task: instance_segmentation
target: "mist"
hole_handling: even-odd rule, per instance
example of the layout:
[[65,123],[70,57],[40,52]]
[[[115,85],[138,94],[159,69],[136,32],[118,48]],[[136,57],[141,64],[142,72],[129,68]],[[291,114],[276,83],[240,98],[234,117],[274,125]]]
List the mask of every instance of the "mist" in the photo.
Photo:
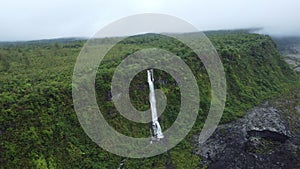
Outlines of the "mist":
[[0,19],[1,23],[0,32],[0,41],[12,41],[27,40],[46,39],[68,37],[91,37],[101,28],[110,23],[121,18],[135,14],[144,13],[160,13],[172,15],[178,17],[187,21],[202,31],[211,30],[248,28],[263,28],[261,32],[265,34],[269,34],[273,36],[300,36],[300,13],[298,8],[300,7],[300,1],[294,0],[253,0],[249,1],[233,0],[188,0],[184,1],[180,0],[133,0],[121,1],[113,0],[109,1],[97,0],[76,1],[68,0],[43,0],[45,1],[35,0],[20,1],[18,0],[2,0],[0,3]]

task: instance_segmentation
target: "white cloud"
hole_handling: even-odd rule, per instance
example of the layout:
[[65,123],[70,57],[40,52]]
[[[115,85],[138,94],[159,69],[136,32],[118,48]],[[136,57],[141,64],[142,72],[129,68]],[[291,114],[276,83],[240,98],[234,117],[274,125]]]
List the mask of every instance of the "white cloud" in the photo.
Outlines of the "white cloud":
[[126,16],[139,13],[152,12],[164,13],[176,16],[185,20],[193,24],[201,30],[214,29],[225,29],[254,27],[264,27],[268,33],[286,35],[295,34],[300,35],[300,13],[298,8],[300,7],[300,1],[296,0],[253,0],[249,1],[239,0],[141,0],[129,0],[125,1],[109,0],[87,0],[83,1],[65,0],[2,0],[0,3],[0,41],[11,40],[24,40],[63,37],[79,37],[83,36],[88,37],[92,36],[95,32],[104,26],[116,20]]

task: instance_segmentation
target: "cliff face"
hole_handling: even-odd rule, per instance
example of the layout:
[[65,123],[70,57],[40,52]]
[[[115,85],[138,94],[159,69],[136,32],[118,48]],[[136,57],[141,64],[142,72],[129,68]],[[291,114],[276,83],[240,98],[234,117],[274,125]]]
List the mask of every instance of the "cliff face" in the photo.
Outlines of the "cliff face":
[[196,153],[201,157],[202,161],[200,165],[203,167],[232,169],[237,168],[257,168],[261,169],[278,168],[300,168],[300,143],[299,139],[300,123],[300,111],[299,96],[300,90],[296,89],[293,93],[287,96],[267,102],[248,111],[244,117],[234,122],[219,126],[213,135],[204,144],[197,144]]
[[[65,42],[55,41],[53,42],[4,44],[0,45],[0,152],[0,168],[118,168],[122,158],[103,150],[88,137],[80,125],[73,107],[72,90],[77,85],[72,85],[72,76],[76,59],[85,41],[71,41]],[[144,159],[126,159],[125,168],[199,168],[199,155],[204,165],[217,168],[219,164],[228,168],[266,165],[278,167],[282,164],[286,167],[296,165],[294,153],[298,155],[297,146],[299,142],[293,137],[299,134],[299,122],[295,121],[297,112],[292,113],[286,104],[275,106],[271,104],[255,108],[243,121],[231,123],[220,127],[214,136],[203,145],[199,145],[195,156],[193,147],[190,143],[194,134],[198,133],[202,128],[210,106],[211,86],[205,67],[190,49],[179,41],[163,36],[149,34],[129,38],[116,46],[109,52],[99,67],[95,82],[95,88],[99,107],[108,123],[118,132],[131,137],[150,137],[149,124],[136,123],[123,117],[115,108],[111,98],[111,79],[117,66],[129,55],[144,48],[157,48],[169,51],[179,56],[191,69],[197,81],[201,95],[199,115],[195,124],[189,135],[179,144],[167,153],[155,157]],[[226,75],[227,87],[227,96],[226,105],[222,119],[222,123],[227,123],[244,116],[245,111],[259,104],[264,100],[282,93],[292,86],[299,84],[299,79],[292,69],[285,63],[271,38],[267,36],[235,31],[206,33],[220,55]],[[168,73],[155,69],[155,89],[161,89],[167,98],[167,107],[160,117],[160,121],[163,131],[167,130],[176,120],[180,107],[180,90],[174,79]],[[141,72],[132,81],[130,87],[130,96],[132,104],[136,109],[141,111],[149,109],[149,89],[146,79],[146,72]],[[106,38],[108,44],[113,40]],[[277,102],[284,103],[288,101],[283,100]],[[273,119],[268,122],[264,119]],[[292,162],[287,161],[291,158]],[[260,116],[263,111],[264,115]]]

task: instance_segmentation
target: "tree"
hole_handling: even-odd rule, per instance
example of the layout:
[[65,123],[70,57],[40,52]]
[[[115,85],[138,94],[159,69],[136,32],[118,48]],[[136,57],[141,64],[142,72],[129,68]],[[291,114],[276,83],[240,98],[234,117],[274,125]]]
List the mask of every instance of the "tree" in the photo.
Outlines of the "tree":
[[7,56],[4,52],[0,51],[0,62],[2,65],[2,69],[0,69],[0,71],[4,71],[7,72],[10,68],[10,64]]

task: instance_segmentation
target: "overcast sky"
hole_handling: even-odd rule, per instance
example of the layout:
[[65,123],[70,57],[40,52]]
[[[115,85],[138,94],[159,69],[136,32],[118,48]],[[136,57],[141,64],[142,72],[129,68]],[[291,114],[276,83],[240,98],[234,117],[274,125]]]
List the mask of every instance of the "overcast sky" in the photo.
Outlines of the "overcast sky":
[[207,30],[230,29],[256,27],[263,27],[268,34],[279,35],[296,35],[300,36],[300,0],[117,0],[45,0],[0,0],[0,41],[30,40],[69,37],[90,37],[104,26],[123,17],[135,14],[144,13],[160,13],[172,15],[188,21],[200,30]]

